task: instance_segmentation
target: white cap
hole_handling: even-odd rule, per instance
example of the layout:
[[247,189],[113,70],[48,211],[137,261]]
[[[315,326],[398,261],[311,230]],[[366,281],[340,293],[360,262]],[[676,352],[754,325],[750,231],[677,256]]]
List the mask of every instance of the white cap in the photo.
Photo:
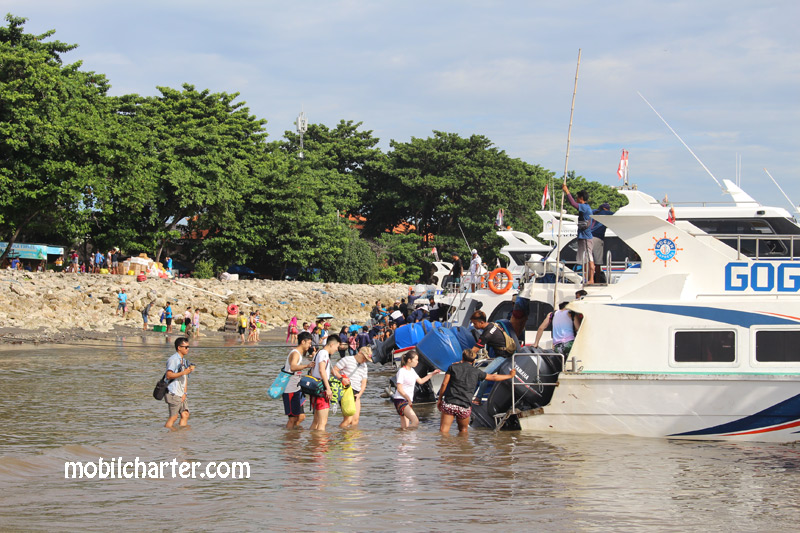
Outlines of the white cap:
[[475,249],[472,249],[471,254],[473,254],[473,255],[478,253],[479,252]]

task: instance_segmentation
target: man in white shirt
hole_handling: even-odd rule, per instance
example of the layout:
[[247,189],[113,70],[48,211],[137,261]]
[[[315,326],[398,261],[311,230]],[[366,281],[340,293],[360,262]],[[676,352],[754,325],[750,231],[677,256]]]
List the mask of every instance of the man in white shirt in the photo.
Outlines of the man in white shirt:
[[472,288],[472,292],[476,292],[476,287],[478,283],[480,275],[482,260],[478,253],[476,249],[471,249],[472,258],[470,264],[469,270],[471,279]]
[[330,354],[336,352],[340,343],[339,335],[333,334],[328,336],[326,343],[323,349],[318,351],[313,361],[312,376],[322,381],[324,385],[324,389],[323,396],[311,396],[311,403],[314,410],[313,420],[310,429],[324,431],[326,427],[331,403],[332,393],[329,381],[331,368]]

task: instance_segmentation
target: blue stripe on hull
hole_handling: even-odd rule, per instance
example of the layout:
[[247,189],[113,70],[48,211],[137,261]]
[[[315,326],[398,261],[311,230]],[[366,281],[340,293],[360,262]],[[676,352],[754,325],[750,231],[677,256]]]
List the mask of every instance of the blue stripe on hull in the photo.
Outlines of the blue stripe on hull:
[[675,434],[669,436],[696,436],[751,432],[761,430],[770,431],[766,428],[790,423],[800,419],[800,394],[795,396],[755,414],[727,423],[699,430]]
[[614,306],[663,313],[715,321],[747,328],[758,325],[797,325],[798,321],[775,316],[758,313],[707,307],[651,304],[608,304]]

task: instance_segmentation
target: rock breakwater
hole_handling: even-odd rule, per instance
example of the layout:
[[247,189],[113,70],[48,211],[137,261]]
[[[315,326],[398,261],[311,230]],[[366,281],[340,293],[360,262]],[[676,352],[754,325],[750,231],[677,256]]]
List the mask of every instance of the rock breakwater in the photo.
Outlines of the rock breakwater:
[[[0,328],[39,332],[51,335],[78,331],[91,332],[108,332],[119,326],[142,327],[141,310],[152,300],[150,324],[156,323],[163,307],[169,302],[176,318],[182,317],[187,307],[201,309],[201,331],[220,331],[224,329],[229,304],[235,304],[247,313],[258,310],[267,327],[284,328],[292,316],[297,316],[300,322],[313,320],[319,313],[329,313],[336,318],[329,320],[336,329],[354,320],[365,323],[375,300],[393,301],[407,295],[408,287],[402,284],[380,285],[352,285],[329,283],[258,280],[229,281],[190,279],[166,280],[151,277],[140,283],[132,276],[32,272],[0,271]],[[128,312],[126,316],[115,316],[119,289],[125,289],[128,296]]]

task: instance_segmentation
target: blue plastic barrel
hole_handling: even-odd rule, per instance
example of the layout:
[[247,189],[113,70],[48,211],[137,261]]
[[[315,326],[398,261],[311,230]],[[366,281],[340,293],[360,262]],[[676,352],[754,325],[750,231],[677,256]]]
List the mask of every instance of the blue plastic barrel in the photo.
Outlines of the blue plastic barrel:
[[416,348],[419,354],[425,357],[434,367],[444,371],[448,369],[450,365],[462,359],[462,350],[456,335],[447,328],[440,327],[431,329],[417,344]]

